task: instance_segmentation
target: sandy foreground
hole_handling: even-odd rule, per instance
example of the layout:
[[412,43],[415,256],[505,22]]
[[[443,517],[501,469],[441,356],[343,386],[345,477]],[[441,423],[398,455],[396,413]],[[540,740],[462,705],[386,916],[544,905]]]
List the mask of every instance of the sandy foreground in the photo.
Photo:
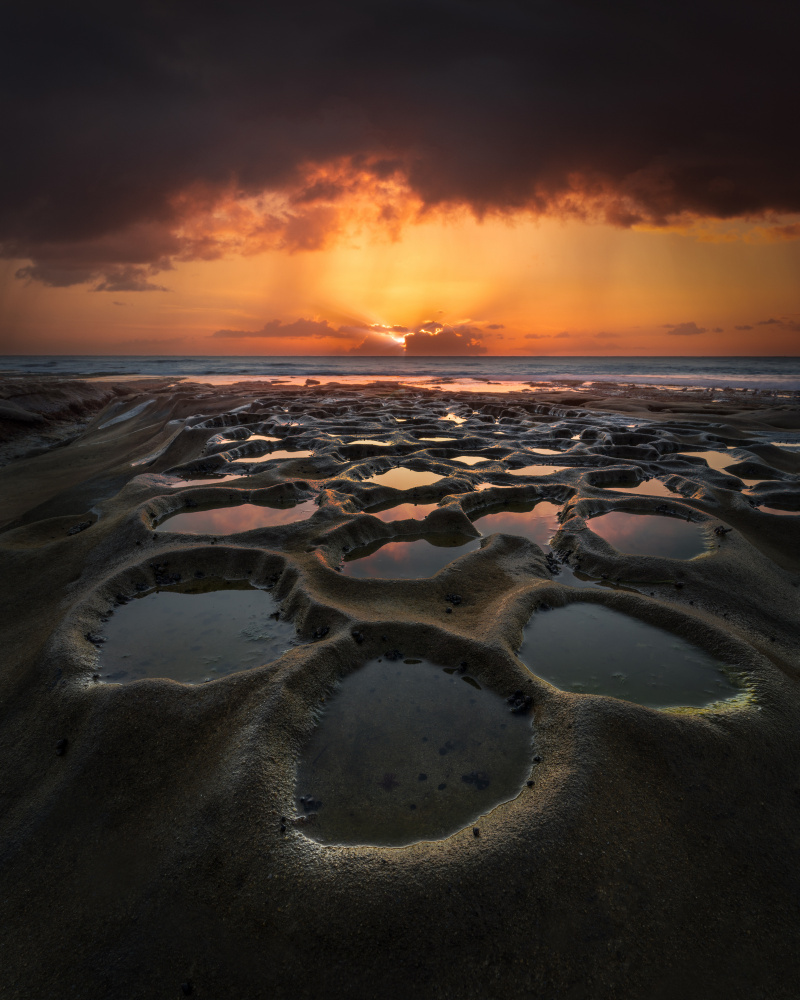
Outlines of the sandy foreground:
[[[800,926],[800,455],[800,400],[791,396],[628,389],[616,385],[500,393],[399,386],[230,384],[0,378],[0,582],[3,613],[0,748],[0,994],[4,997],[156,998],[583,998],[798,998]],[[444,665],[464,663],[485,689],[530,700],[531,772],[520,793],[448,837],[403,847],[329,846],[314,840],[296,800],[296,773],[325,698],[360,665],[391,650]],[[659,711],[615,698],[562,691],[530,672],[516,656],[527,621],[543,605],[555,610],[576,601],[604,606],[667,630],[732,666],[741,694],[704,709]],[[297,644],[273,662],[206,683],[183,684],[163,678],[111,684],[103,678],[102,629],[114,611],[143,593],[239,580],[267,589],[297,633]],[[539,500],[561,506],[551,554],[525,537],[484,533],[480,545],[423,579],[361,579],[336,571],[348,552],[426,534],[480,537],[479,511]],[[694,559],[624,554],[590,529],[592,518],[609,511],[646,512],[690,521],[706,534],[706,553]],[[313,501],[316,509],[304,520],[220,536],[153,530],[173,513],[217,506]],[[368,479],[398,466],[438,476],[431,484],[400,489]],[[394,502],[434,505],[424,520],[378,518]],[[731,460],[722,470],[679,452],[727,449]],[[667,489],[652,497],[635,486],[656,475]],[[272,448],[313,454],[263,462]],[[532,465],[559,466],[545,474],[513,474]]]

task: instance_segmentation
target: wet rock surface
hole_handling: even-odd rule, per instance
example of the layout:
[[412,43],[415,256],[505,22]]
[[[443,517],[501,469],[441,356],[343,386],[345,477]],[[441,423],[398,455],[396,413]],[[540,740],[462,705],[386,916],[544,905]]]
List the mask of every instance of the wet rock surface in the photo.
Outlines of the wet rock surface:
[[[672,997],[794,998],[800,878],[797,874],[800,746],[796,723],[800,670],[800,521],[765,509],[800,510],[800,455],[771,443],[800,429],[797,403],[744,400],[713,406],[689,393],[507,393],[322,385],[182,385],[127,389],[77,423],[67,444],[7,464],[0,482],[0,596],[9,621],[4,632],[1,853],[3,938],[0,953],[7,995],[109,997],[122,982],[127,997],[153,997],[171,983],[203,996]],[[337,796],[302,782],[304,755],[360,666],[379,659],[391,669],[419,669],[405,659],[425,659],[466,698],[497,697],[505,724],[522,728],[531,742],[513,788],[429,839],[413,832],[402,847],[377,846],[361,836],[336,846],[319,838]],[[517,658],[527,622],[555,617],[576,601],[635,619],[689,644],[736,672],[747,696],[659,711],[605,693],[582,693]],[[157,589],[217,585],[264,590],[299,643],[204,685],[154,678],[106,684],[101,666],[112,621]],[[458,737],[442,729],[430,757],[381,762],[369,791],[377,804],[409,792],[404,816],[414,829],[430,796],[493,796],[499,779],[481,759],[458,761]],[[695,526],[706,541],[702,555],[629,554],[593,531],[600,517],[618,512]],[[444,536],[470,540],[430,576],[353,577],[336,569],[353,553]],[[312,503],[303,519],[233,530],[171,531],[169,518],[250,505],[286,509]],[[532,515],[545,503],[555,507],[545,535],[487,519],[495,514]],[[422,475],[400,484],[379,477],[400,467]],[[711,451],[733,458],[719,469],[700,457]],[[487,457],[473,466],[454,460],[463,455]]]

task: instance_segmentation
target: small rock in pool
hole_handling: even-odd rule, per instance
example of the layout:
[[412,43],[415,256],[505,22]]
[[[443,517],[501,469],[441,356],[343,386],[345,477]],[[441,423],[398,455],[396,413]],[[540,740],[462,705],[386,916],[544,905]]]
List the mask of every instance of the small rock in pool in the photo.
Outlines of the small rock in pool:
[[524,714],[528,712],[533,704],[533,700],[532,696],[528,694],[524,694],[521,690],[517,690],[506,700],[510,707],[510,711],[514,714]]
[[484,772],[475,771],[462,775],[462,782],[474,785],[477,791],[481,791],[487,788],[490,783],[490,777]]

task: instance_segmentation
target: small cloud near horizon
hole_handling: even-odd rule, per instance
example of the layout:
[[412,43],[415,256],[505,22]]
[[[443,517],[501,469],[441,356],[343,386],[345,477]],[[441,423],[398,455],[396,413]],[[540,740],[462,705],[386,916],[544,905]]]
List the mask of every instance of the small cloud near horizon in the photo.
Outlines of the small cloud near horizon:
[[700,335],[710,331],[706,328],[702,327],[698,327],[694,321],[675,324],[663,324],[668,336],[691,336]]
[[253,331],[226,329],[218,330],[209,336],[215,339],[233,339],[256,338],[262,339],[309,338],[328,338],[345,339],[353,336],[354,330],[350,327],[333,328],[325,321],[299,319],[291,323],[284,323],[279,320],[272,320],[265,323],[263,327],[258,330]]

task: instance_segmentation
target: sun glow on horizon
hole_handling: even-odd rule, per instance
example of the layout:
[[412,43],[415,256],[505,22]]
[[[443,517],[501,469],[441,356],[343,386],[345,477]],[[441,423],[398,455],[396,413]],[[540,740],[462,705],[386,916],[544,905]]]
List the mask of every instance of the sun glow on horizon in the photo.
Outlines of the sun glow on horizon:
[[[225,256],[179,261],[158,277],[165,290],[91,291],[84,286],[47,287],[15,279],[13,262],[6,267],[2,286],[3,350],[9,353],[43,353],[309,355],[426,353],[502,355],[796,354],[800,327],[800,240],[766,238],[764,224],[672,228],[622,227],[524,214],[476,218],[463,210],[410,216],[394,230],[369,224],[356,211],[348,225],[322,245],[288,251],[276,246],[241,253],[234,240]],[[713,229],[726,238],[706,238]]]

